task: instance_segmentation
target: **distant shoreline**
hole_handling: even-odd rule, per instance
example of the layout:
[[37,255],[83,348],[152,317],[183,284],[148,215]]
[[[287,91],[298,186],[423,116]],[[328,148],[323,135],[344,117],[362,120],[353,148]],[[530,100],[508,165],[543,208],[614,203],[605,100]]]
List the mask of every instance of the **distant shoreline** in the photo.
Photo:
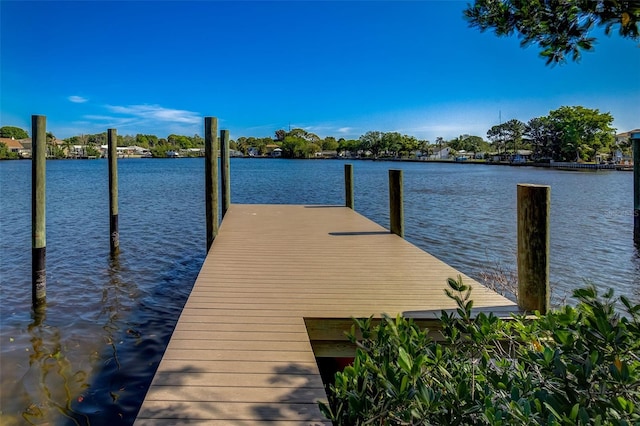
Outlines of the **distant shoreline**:
[[[317,160],[360,161],[392,162],[431,163],[454,164],[467,164],[493,166],[534,167],[559,170],[572,171],[598,171],[602,170],[623,171],[633,171],[633,165],[626,164],[603,164],[587,163],[565,162],[542,163],[536,162],[517,163],[503,162],[489,162],[482,160],[471,160],[459,161],[444,159],[431,159],[425,160],[421,159],[401,158],[355,158],[333,157],[313,157],[309,158],[288,159],[298,161]],[[127,156],[118,158],[119,160],[138,159],[151,159],[176,160],[188,158],[205,158],[197,156],[189,156],[172,158],[164,157],[154,157]],[[246,156],[244,157],[231,157],[233,158],[257,160],[274,160],[287,159],[282,157],[257,156],[257,157]],[[48,158],[47,160],[63,161],[66,160],[99,160],[105,158]],[[21,157],[14,159],[0,159],[0,161],[21,160],[31,160],[31,158],[25,158]]]

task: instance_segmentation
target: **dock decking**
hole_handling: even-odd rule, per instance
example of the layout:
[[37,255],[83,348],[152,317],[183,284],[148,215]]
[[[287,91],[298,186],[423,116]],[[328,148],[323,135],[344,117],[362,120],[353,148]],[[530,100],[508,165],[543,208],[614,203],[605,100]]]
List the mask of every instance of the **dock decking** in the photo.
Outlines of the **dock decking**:
[[[183,311],[136,420],[136,425],[190,424],[225,425],[330,425],[319,412],[316,401],[327,400],[312,348],[312,340],[329,342],[313,346],[331,355],[333,342],[352,317],[367,317],[384,313],[394,316],[399,313],[418,318],[433,318],[435,312],[456,306],[444,293],[447,278],[462,275],[465,282],[473,283],[474,306],[498,310],[518,310],[514,303],[481,286],[451,267],[347,207],[284,205],[241,205],[233,204],[227,213]],[[316,330],[327,319],[327,330]]]

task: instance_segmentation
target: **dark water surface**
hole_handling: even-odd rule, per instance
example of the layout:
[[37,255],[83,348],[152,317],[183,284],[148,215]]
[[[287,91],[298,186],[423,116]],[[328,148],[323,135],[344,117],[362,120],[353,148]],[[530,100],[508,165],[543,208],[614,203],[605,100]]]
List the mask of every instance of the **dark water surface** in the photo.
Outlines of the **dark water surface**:
[[[47,163],[47,307],[40,313],[31,313],[31,163],[27,161],[0,162],[0,248],[2,269],[0,276],[0,424],[112,425],[132,423],[205,256],[204,159],[128,159],[119,161],[120,255],[112,260],[110,256],[107,161],[51,161]],[[568,172],[543,169],[451,164],[402,163],[354,161],[355,210],[388,228],[388,168],[404,169],[406,239],[475,278],[497,264],[513,269],[516,246],[516,183],[548,184],[552,187],[551,269],[553,297],[558,302],[587,279],[603,289],[611,287],[640,304],[640,260],[632,242],[633,213],[632,172]],[[232,203],[344,204],[343,161],[232,159]],[[247,266],[260,253],[247,252]]]

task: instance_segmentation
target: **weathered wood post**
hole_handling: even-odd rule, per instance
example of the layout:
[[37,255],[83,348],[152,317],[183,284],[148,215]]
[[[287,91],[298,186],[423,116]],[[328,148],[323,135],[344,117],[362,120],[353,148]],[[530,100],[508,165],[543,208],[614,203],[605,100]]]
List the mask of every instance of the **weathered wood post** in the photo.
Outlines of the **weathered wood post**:
[[640,133],[632,133],[631,135],[633,154],[633,159],[634,169],[633,173],[634,187],[634,241],[636,245],[640,245]]
[[403,197],[403,174],[402,170],[389,170],[389,190],[390,212],[390,232],[404,238],[404,220]]
[[117,160],[117,129],[108,129],[107,135],[108,149],[109,173],[109,197],[110,219],[110,253],[113,255],[119,253],[119,234],[118,211],[118,183]]
[[220,130],[220,142],[221,146],[220,150],[221,160],[221,175],[222,207],[222,211],[221,215],[223,219],[230,206],[231,193],[230,192],[230,160],[229,137],[229,130]]
[[219,221],[218,176],[218,150],[217,127],[217,118],[213,117],[205,117],[205,179],[206,221],[207,243],[207,254],[218,232]]
[[35,309],[45,304],[46,300],[46,176],[46,153],[47,149],[46,132],[46,116],[32,115],[32,122],[32,304]]
[[517,243],[518,287],[518,306],[525,311],[539,311],[545,314],[549,308],[550,300],[549,271],[550,245],[550,185],[517,184]]
[[349,208],[354,209],[354,192],[353,169],[353,164],[345,164],[344,168],[345,182],[345,205]]

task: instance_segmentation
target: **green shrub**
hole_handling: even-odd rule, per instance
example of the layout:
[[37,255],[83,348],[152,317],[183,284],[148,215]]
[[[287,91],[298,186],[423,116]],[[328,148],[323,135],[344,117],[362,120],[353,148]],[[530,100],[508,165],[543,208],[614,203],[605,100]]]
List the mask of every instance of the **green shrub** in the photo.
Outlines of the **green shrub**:
[[[593,286],[573,292],[578,304],[530,318],[522,316],[502,320],[491,314],[472,315],[471,289],[459,279],[448,279],[447,294],[458,303],[457,313],[441,313],[444,342],[435,342],[410,319],[385,317],[373,328],[371,318],[356,320],[349,337],[358,346],[354,362],[336,375],[328,396],[329,404],[320,404],[321,411],[336,425],[530,425],[640,425],[640,305],[633,305],[624,297],[619,298],[622,312],[618,312],[612,290],[600,297]],[[356,327],[362,334],[362,340],[356,340]]]

